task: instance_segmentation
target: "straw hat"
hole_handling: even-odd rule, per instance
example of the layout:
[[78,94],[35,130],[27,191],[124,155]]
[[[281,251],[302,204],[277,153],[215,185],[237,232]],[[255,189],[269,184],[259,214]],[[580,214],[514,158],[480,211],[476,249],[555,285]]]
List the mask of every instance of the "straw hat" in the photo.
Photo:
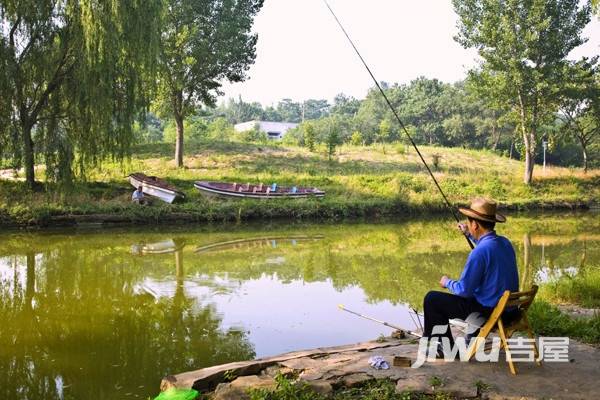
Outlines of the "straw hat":
[[479,220],[490,222],[498,222],[502,223],[506,221],[506,217],[496,212],[497,208],[497,204],[495,201],[483,198],[474,198],[468,208],[459,207],[459,212],[469,217],[474,219]]

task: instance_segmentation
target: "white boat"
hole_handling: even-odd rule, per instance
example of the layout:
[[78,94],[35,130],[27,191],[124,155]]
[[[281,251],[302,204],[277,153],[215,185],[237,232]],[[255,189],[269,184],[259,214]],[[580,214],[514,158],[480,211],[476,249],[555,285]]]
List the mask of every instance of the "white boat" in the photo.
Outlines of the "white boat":
[[143,193],[159,199],[168,203],[172,203],[176,200],[185,198],[185,194],[163,180],[154,176],[147,176],[142,173],[134,173],[129,175],[129,180],[132,186],[138,188],[141,184]]

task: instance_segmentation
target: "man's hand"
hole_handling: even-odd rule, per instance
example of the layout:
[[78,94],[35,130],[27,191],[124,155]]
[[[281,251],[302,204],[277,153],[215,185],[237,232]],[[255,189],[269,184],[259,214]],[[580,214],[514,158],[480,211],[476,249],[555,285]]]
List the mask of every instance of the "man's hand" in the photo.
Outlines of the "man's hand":
[[464,235],[467,235],[469,233],[466,224],[460,223],[459,224],[458,222],[457,227]]
[[444,276],[446,275],[442,276],[439,282],[440,286],[440,287],[445,288],[447,283],[450,279],[446,276]]

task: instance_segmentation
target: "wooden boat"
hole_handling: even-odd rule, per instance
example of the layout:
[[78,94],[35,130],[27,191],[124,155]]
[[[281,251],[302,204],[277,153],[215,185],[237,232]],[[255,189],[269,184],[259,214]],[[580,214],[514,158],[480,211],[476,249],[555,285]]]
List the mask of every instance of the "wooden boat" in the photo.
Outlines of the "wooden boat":
[[163,180],[154,176],[147,176],[142,173],[134,173],[129,175],[129,180],[132,186],[136,188],[141,185],[143,193],[160,199],[168,203],[172,203],[176,200],[185,198],[185,194]]
[[316,188],[288,187],[280,187],[275,184],[271,185],[263,185],[262,183],[257,185],[217,182],[197,181],[194,185],[203,195],[210,196],[217,196],[233,198],[275,199],[278,198],[296,198],[319,197],[323,197],[326,193]]

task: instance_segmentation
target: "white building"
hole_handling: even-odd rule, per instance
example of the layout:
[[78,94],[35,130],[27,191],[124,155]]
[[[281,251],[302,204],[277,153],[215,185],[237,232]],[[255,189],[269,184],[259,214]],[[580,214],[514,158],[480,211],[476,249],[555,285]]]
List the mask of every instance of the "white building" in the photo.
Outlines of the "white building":
[[266,133],[268,138],[274,140],[278,140],[282,139],[286,132],[290,129],[297,127],[299,124],[295,123],[285,122],[281,122],[259,121],[254,120],[246,122],[237,124],[234,127],[237,132],[241,132],[253,129],[255,126],[259,130]]

